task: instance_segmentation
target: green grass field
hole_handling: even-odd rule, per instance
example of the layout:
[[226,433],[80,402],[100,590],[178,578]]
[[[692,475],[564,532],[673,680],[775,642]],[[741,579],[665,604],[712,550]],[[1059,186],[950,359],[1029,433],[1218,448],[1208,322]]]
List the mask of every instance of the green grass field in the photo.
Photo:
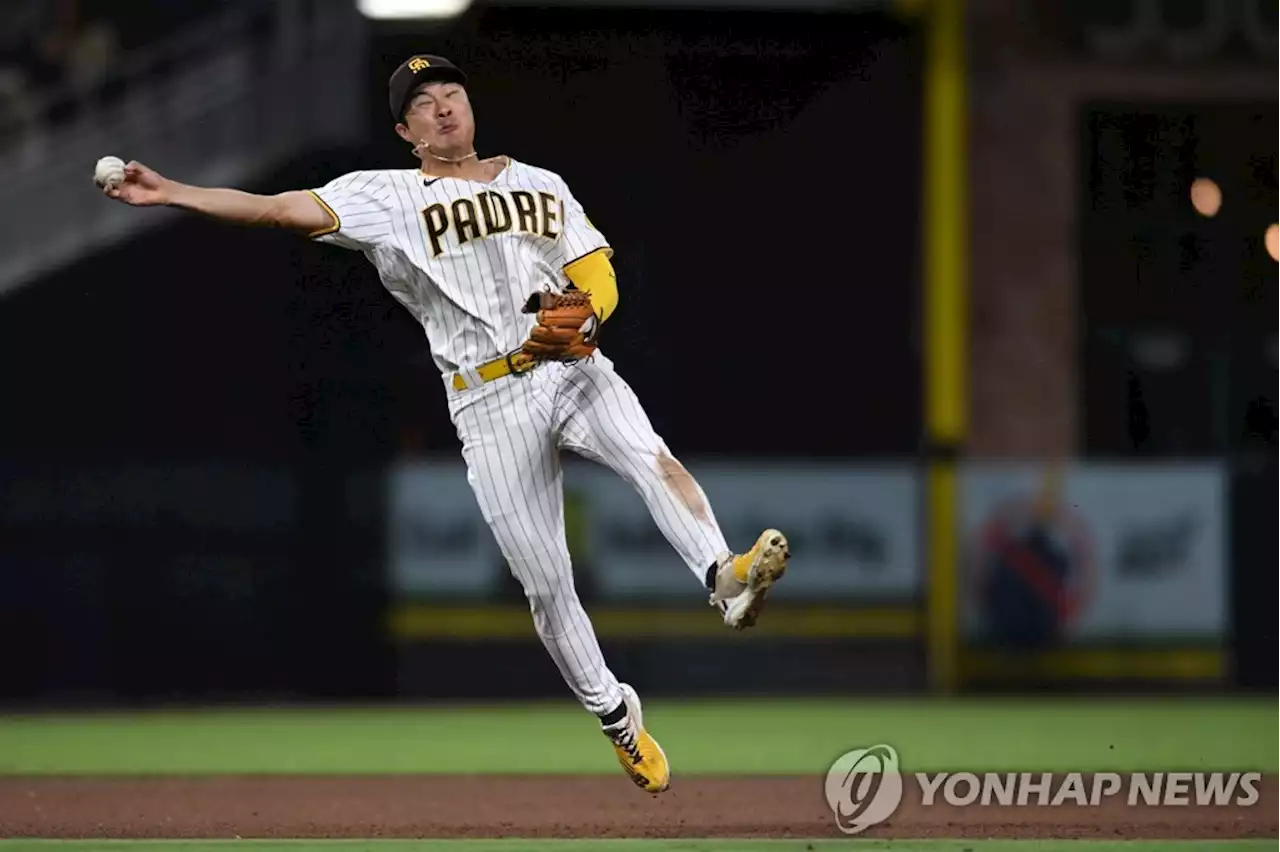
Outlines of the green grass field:
[[[835,757],[851,748],[884,742],[897,748],[905,771],[980,770],[1006,771],[1247,770],[1277,773],[1278,757],[1275,701],[1169,697],[1152,699],[825,700],[647,701],[646,719],[684,775],[700,773],[810,774],[819,777]],[[590,718],[568,701],[554,704],[432,708],[203,710],[126,714],[0,716],[0,775],[527,773],[617,773],[617,766]],[[62,841],[0,840],[0,852],[158,852],[161,848],[189,852],[297,852],[301,850],[393,852],[516,852],[631,852],[724,852],[818,852],[840,849],[868,852],[1044,852],[1055,849],[1100,852],[1260,850],[1277,841],[1165,842],[906,840],[540,841],[518,840],[456,841]],[[726,730],[769,730],[752,751],[723,747]]]
[[[976,770],[1009,771],[1238,770],[1277,771],[1277,714],[1275,700],[1175,698],[1117,700],[969,700],[647,701],[646,721],[685,773],[806,774],[825,771],[835,756],[855,747],[885,742],[896,748],[907,771]],[[0,716],[0,774],[309,773],[344,774],[427,773],[613,773],[618,771],[610,750],[602,748],[593,721],[569,701],[551,705],[319,710],[204,710],[134,714]],[[722,748],[726,728],[769,730],[752,751]]]

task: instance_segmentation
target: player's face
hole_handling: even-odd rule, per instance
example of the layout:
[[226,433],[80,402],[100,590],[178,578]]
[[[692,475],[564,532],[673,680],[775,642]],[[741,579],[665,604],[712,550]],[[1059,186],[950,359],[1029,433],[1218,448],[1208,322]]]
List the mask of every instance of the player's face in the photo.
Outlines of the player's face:
[[428,83],[420,87],[411,98],[406,109],[403,123],[396,128],[402,138],[416,146],[424,143],[434,152],[445,156],[470,153],[474,142],[474,119],[466,90],[457,83]]

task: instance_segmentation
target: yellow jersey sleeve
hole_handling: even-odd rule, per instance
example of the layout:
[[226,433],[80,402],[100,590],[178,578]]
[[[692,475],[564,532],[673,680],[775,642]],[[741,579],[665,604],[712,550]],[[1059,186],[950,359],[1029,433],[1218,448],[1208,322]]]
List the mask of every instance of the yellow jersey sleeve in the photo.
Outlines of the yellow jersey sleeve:
[[610,251],[601,248],[574,261],[564,268],[564,272],[576,288],[589,294],[598,317],[602,323],[616,310],[619,298],[615,272],[609,259]]

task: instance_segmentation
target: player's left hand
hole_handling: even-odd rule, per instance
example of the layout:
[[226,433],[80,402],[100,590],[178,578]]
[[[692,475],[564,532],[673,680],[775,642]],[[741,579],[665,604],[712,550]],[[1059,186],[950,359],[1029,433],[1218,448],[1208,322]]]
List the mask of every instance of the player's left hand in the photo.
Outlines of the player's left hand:
[[575,361],[589,356],[595,352],[600,323],[591,304],[590,294],[571,287],[561,293],[543,292],[532,295],[523,309],[525,313],[536,313],[537,324],[521,348],[525,354],[544,360]]

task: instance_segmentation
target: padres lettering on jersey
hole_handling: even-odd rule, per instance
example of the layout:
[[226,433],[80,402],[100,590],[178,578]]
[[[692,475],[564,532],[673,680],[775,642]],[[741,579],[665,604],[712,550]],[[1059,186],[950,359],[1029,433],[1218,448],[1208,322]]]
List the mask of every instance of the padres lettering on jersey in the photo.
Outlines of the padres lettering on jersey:
[[416,170],[361,171],[347,174],[312,192],[334,214],[335,227],[312,236],[319,241],[363,252],[377,269],[385,288],[423,324],[436,366],[445,374],[495,358],[516,349],[526,338],[535,320],[521,310],[531,294],[548,287],[558,291],[568,283],[562,268],[595,250],[612,250],[558,174],[508,159],[508,165],[491,183],[426,176]]
[[532,193],[524,190],[510,192],[490,191],[479,192],[472,198],[458,198],[450,204],[436,203],[422,210],[434,258],[445,252],[445,241],[451,238],[459,246],[473,239],[482,239],[515,231],[554,240],[560,236],[559,224],[564,218],[564,203],[555,195],[549,192]]

